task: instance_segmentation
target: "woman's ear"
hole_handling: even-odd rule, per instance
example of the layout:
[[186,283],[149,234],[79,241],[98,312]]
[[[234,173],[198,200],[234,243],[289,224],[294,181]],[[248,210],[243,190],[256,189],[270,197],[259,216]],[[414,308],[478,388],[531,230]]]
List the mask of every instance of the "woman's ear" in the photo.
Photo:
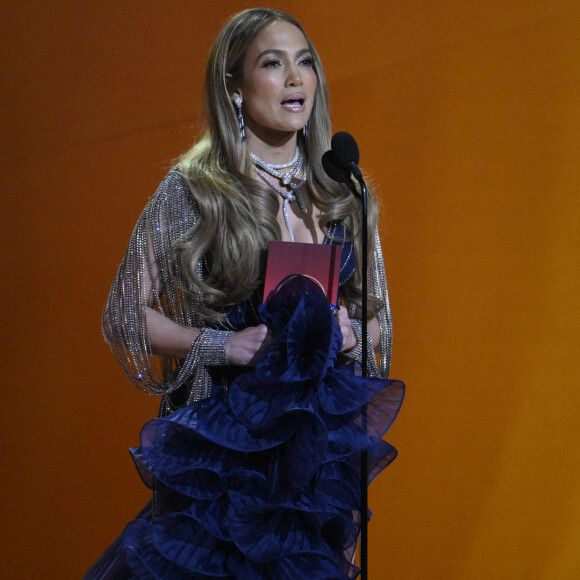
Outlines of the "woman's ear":
[[231,100],[234,101],[238,97],[243,100],[241,87],[236,87],[233,80],[233,75],[230,73],[226,73],[225,77],[226,81],[227,90]]
[[235,96],[241,96],[241,93],[239,89],[232,89],[232,81],[233,77],[231,73],[226,73],[225,75],[226,85],[228,89],[228,92],[232,101],[237,97]]

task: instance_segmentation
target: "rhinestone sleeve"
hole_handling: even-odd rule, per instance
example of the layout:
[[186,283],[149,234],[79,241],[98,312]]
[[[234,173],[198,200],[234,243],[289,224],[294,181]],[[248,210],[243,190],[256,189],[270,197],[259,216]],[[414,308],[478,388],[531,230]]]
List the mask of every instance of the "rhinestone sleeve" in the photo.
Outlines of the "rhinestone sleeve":
[[[368,292],[383,301],[383,307],[376,315],[380,331],[380,344],[378,361],[372,356],[373,350],[369,336],[368,359],[368,365],[367,372],[369,376],[378,376],[387,379],[390,369],[392,345],[392,321],[384,262],[379,235],[376,232],[374,240],[373,258],[369,267]],[[344,353],[347,358],[354,359],[360,363],[362,359],[362,350],[361,323],[360,319],[353,318],[352,322],[353,330],[357,338],[357,345],[348,353]],[[352,318],[357,310],[355,305],[349,304],[349,314]]]
[[191,288],[181,270],[179,260],[174,251],[174,243],[194,225],[199,213],[195,199],[176,168],[169,172],[143,211],[132,234],[126,253],[114,279],[103,313],[103,334],[118,361],[131,381],[140,389],[150,394],[167,395],[188,382],[199,394],[193,398],[202,398],[207,390],[209,377],[206,372],[200,372],[200,347],[192,348],[184,360],[154,356],[150,344],[147,323],[147,309],[152,308],[181,325],[202,328],[204,324],[197,312],[196,305],[199,295]]

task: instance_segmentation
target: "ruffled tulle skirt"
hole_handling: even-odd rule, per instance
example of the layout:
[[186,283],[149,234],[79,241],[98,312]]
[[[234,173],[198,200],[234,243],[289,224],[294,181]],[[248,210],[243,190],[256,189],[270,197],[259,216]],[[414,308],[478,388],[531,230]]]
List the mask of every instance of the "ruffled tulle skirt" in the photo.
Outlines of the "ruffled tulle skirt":
[[287,282],[261,308],[260,315],[276,336],[253,370],[238,376],[227,392],[222,389],[214,396],[183,408],[167,417],[150,421],[142,429],[140,447],[131,450],[144,481],[156,489],[159,514],[152,518],[149,510],[128,524],[124,534],[85,578],[191,579],[224,578],[247,580],[346,579],[357,575],[351,559],[359,532],[360,508],[360,453],[367,452],[369,482],[394,459],[397,450],[381,439],[398,413],[404,394],[403,382],[356,376],[352,366],[337,366],[337,356],[342,343],[341,331],[321,290],[308,279],[297,275]]

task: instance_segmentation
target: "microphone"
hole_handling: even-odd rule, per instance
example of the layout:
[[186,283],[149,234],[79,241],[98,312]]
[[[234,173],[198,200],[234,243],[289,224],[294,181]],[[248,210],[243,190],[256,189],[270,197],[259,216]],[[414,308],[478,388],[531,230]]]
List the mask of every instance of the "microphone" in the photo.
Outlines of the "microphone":
[[330,150],[323,154],[322,159],[322,165],[327,174],[334,180],[343,183],[349,183],[351,175],[358,180],[362,179],[362,174],[358,168],[359,156],[359,150],[355,139],[347,132],[342,131],[337,133],[332,137]]
[[[368,314],[368,223],[367,190],[361,171],[358,167],[359,157],[359,151],[355,140],[348,132],[338,132],[331,138],[331,150],[324,153],[321,160],[324,170],[334,180],[346,184],[349,188],[361,201],[361,290],[362,294],[361,305],[362,312],[361,325],[362,350],[361,357],[362,376],[367,377],[368,347],[367,342],[368,330],[367,326]],[[366,514],[368,510],[368,452],[362,452],[360,462],[360,476],[361,514]],[[368,540],[367,517],[361,517],[361,538],[360,557],[361,579],[367,580]],[[366,433],[368,422],[366,405],[363,405],[362,426]],[[353,176],[360,186],[360,192],[356,189]]]

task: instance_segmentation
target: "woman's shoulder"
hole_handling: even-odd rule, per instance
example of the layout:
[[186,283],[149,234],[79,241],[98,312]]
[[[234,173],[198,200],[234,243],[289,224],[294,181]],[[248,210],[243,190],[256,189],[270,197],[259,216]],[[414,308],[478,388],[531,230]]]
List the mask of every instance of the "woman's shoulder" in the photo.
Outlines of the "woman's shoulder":
[[185,176],[180,166],[175,164],[167,173],[159,185],[152,199],[156,199],[158,202],[165,203],[169,203],[174,200],[182,200],[184,201],[189,198],[193,198]]
[[170,169],[145,207],[141,219],[145,220],[146,226],[150,231],[155,230],[159,231],[164,230],[168,233],[172,232],[172,237],[179,237],[194,225],[199,216],[199,210],[197,202],[180,167],[176,165]]
[[186,177],[179,165],[174,165],[168,172],[159,185],[155,193],[150,201],[148,205],[163,211],[193,212],[198,213],[198,204]]

